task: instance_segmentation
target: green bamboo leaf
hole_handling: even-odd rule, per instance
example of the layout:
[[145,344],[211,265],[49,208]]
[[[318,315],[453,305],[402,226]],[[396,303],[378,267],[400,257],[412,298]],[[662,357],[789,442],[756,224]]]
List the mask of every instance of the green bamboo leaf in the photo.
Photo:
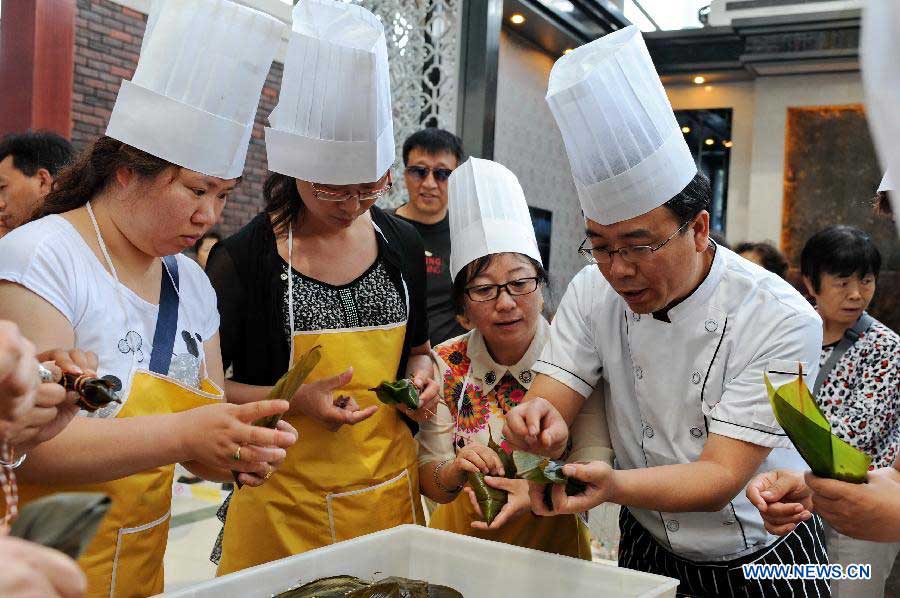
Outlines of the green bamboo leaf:
[[[267,397],[270,400],[285,400],[290,402],[296,392],[305,381],[319,362],[321,358],[321,345],[316,345],[298,359],[293,367],[286,372],[275,384]],[[253,425],[274,429],[281,418],[280,414],[267,417],[254,421]]]
[[479,472],[477,473],[467,472],[467,478],[468,482],[475,494],[485,522],[490,525],[499,513],[503,506],[508,501],[508,495],[506,491],[494,488],[487,485],[484,474]]
[[767,391],[776,419],[815,475],[855,483],[864,483],[867,479],[867,474],[872,458],[833,435],[828,421],[822,413],[801,376],[796,380],[775,389],[767,375],[763,374]]
[[397,404],[404,405],[410,409],[415,410],[419,408],[419,394],[418,390],[411,380],[404,378],[392,383],[385,381],[381,382],[378,387],[368,389],[375,392],[376,396],[382,403],[390,405]]

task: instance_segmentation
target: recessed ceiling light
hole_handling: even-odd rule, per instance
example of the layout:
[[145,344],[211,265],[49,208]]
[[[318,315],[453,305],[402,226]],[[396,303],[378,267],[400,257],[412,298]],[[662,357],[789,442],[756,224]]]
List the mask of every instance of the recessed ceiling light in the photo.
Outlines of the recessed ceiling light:
[[693,82],[698,85],[703,85],[706,81],[705,77],[700,75],[698,75],[693,78]]
[[710,146],[714,144],[715,143],[714,139],[710,138],[707,138],[704,143],[708,146]]
[[726,140],[728,141],[723,142],[724,147],[729,148],[730,148],[733,146],[733,142],[730,140]]
[[568,48],[564,50],[564,54],[568,54],[572,52],[573,50],[572,48]]
[[687,134],[691,132],[691,128],[688,126],[683,126],[681,129],[684,134]]
[[525,22],[525,20],[526,20],[524,16],[518,13],[514,14],[510,17],[510,22],[516,25],[519,25]]

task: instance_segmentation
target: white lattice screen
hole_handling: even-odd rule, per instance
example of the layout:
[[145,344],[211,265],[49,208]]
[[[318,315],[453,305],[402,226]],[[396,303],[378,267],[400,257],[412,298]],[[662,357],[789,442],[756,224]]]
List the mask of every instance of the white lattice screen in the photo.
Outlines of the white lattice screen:
[[391,87],[394,112],[394,130],[397,147],[397,158],[393,174],[395,190],[389,199],[380,203],[384,207],[394,207],[405,202],[406,194],[402,173],[402,143],[409,135],[426,125],[434,125],[454,132],[456,127],[457,77],[459,34],[459,9],[463,0],[346,0],[362,5],[380,17],[385,25],[391,73]]

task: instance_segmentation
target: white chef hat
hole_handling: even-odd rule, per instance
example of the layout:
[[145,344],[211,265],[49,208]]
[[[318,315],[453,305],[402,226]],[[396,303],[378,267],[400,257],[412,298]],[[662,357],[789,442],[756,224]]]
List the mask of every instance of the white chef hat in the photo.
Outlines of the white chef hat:
[[882,180],[876,192],[892,192],[896,190],[894,185],[889,171],[884,173],[884,175]]
[[695,176],[697,169],[640,32],[635,26],[630,26],[578,48],[560,58],[552,68],[546,99],[562,134],[585,218],[606,225],[637,217],[661,205],[681,192]]
[[[900,5],[897,1],[881,0],[866,3],[863,11],[862,32],[860,45],[861,71],[865,91],[866,109],[871,132],[882,165],[887,172],[879,190],[895,191],[887,174],[900,172],[900,147],[896,141],[900,136],[900,63],[897,59],[900,54]],[[895,226],[900,237],[900,193],[894,192],[889,195],[893,210]]]
[[477,259],[491,254],[513,252],[526,255],[542,263],[525,195],[516,176],[503,165],[489,160],[470,158],[450,175],[448,186],[448,204],[451,241],[450,274],[453,279],[467,265]]
[[351,184],[377,181],[388,171],[395,157],[387,48],[383,25],[372,13],[360,6],[333,0],[303,0],[293,8],[293,27],[288,49],[279,101],[269,118],[271,128],[265,129],[269,170],[312,182],[330,184]]
[[208,175],[228,179],[241,177],[261,91],[280,42],[284,26],[280,21],[266,14],[226,0],[156,0],[151,9],[143,40],[138,66],[131,81],[123,80],[106,132],[108,136],[177,165]]

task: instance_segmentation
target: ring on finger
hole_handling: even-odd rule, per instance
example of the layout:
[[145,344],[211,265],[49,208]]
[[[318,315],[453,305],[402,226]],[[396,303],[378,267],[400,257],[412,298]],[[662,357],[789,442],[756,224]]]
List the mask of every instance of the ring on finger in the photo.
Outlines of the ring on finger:
[[239,445],[235,451],[232,456],[233,461],[240,461],[241,459],[241,452],[242,446]]
[[269,480],[273,474],[275,470],[273,467],[269,466],[266,474],[264,477],[265,480]]

